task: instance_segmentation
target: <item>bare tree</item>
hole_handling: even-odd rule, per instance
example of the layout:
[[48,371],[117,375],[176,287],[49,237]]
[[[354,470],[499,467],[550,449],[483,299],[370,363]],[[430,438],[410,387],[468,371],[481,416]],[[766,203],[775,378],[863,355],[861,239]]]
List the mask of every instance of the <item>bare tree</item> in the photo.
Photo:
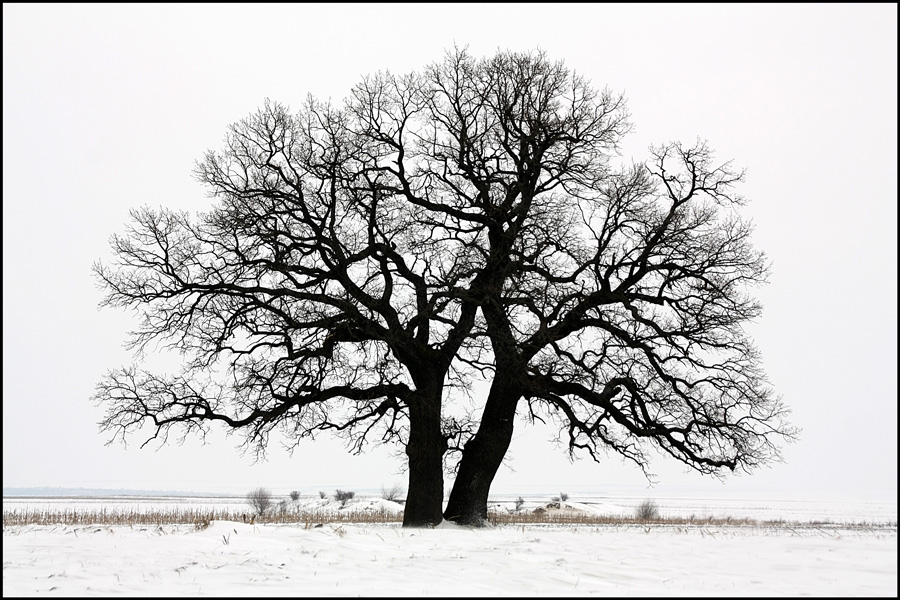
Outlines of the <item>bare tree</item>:
[[271,493],[268,489],[260,487],[247,494],[247,503],[255,510],[258,515],[264,514],[269,508],[273,506],[273,501]]
[[634,512],[635,518],[641,521],[645,521],[659,519],[659,509],[655,502],[651,500],[645,500],[636,507]]
[[[341,108],[310,98],[295,115],[273,102],[230,128],[223,152],[209,152],[195,170],[217,204],[195,218],[168,210],[135,209],[127,234],[113,237],[114,265],[95,264],[106,306],[136,308],[144,318],[129,343],[140,354],[151,342],[162,342],[187,357],[181,374],[163,377],[133,365],[109,372],[93,397],[107,409],[100,428],[122,439],[148,421],[162,444],[173,429],[203,436],[213,422],[243,433],[245,446],[263,457],[273,431],[297,441],[325,430],[346,437],[355,453],[370,442],[399,444],[410,472],[404,526],[428,526],[446,519],[483,524],[490,484],[508,448],[519,407],[533,419],[556,419],[572,453],[612,449],[647,470],[647,446],[655,446],[703,473],[754,467],[778,456],[772,438],[793,433],[781,420],[786,411],[768,389],[758,356],[740,327],[760,311],[745,289],[764,281],[767,264],[749,243],[750,228],[736,212],[743,200],[731,191],[742,175],[714,162],[706,146],[663,145],[646,162],[615,169],[610,162],[629,127],[623,98],[597,88],[541,53],[501,53],[479,61],[457,48],[418,74],[366,76]],[[476,372],[493,377],[483,411],[460,409],[452,401]],[[442,512],[444,467],[456,468],[459,459],[447,509]]]
[[400,484],[395,484],[389,488],[382,487],[382,492],[381,497],[386,500],[394,502],[402,503],[401,498],[404,492],[404,490]]

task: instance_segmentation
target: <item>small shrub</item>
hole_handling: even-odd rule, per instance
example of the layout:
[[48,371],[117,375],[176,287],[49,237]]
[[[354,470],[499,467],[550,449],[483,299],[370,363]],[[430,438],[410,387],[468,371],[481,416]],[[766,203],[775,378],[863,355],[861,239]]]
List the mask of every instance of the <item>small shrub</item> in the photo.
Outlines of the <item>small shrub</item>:
[[247,498],[247,503],[260,515],[264,514],[272,505],[272,497],[271,492],[267,489],[261,487],[248,493]]
[[658,519],[660,518],[658,507],[652,500],[645,500],[635,508],[635,515],[636,519],[643,521]]
[[404,492],[403,488],[398,484],[396,484],[387,490],[383,485],[382,488],[382,498],[389,501],[401,503],[401,497]]
[[290,497],[292,501],[295,501],[299,500],[300,494],[298,491],[291,491],[290,493]]
[[520,496],[515,501],[515,512],[519,512],[521,508],[524,503],[524,499]]
[[569,497],[569,496],[567,493],[561,492],[559,496],[559,500],[560,500],[563,502],[567,501]]
[[346,506],[347,501],[351,499],[355,496],[355,492],[336,489],[334,496],[335,500],[339,501],[342,507]]

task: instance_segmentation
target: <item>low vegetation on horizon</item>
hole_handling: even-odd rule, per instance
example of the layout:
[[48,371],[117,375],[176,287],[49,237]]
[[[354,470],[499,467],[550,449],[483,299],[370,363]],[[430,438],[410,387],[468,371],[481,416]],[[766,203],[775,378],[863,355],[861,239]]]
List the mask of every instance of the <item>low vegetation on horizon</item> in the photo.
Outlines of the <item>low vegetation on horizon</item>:
[[[247,495],[247,508],[197,508],[189,506],[160,509],[106,508],[83,510],[78,509],[16,508],[3,511],[3,526],[44,525],[130,525],[194,525],[202,530],[213,521],[233,521],[257,524],[302,524],[306,527],[335,523],[403,523],[403,510],[392,511],[368,504],[347,505],[354,496],[353,492],[337,490],[333,497],[341,506],[302,507],[299,503],[291,506],[284,501],[277,504],[264,492],[266,502],[260,502],[261,488]],[[521,508],[525,500],[517,498],[511,511],[493,509],[488,512],[489,525],[587,525],[606,526],[625,525],[775,527],[837,526],[854,528],[897,527],[897,522],[835,522],[830,520],[790,521],[783,519],[736,518],[729,516],[664,516],[654,501],[648,499],[634,507],[632,514],[597,514],[565,507],[558,496],[550,502],[529,510]],[[401,503],[396,494],[383,494],[381,498],[392,495],[391,501]],[[291,493],[294,503],[299,499],[299,494]],[[262,511],[260,504],[266,504]]]
[[[297,524],[312,525],[336,523],[402,523],[403,513],[393,513],[382,510],[312,511],[259,514],[236,514],[230,510],[181,509],[150,511],[126,510],[92,510],[88,511],[70,510],[14,509],[3,512],[3,526],[42,525],[194,525],[202,527],[213,521],[243,521],[258,524]],[[489,521],[492,526],[541,524],[554,525],[622,525],[711,526],[775,526],[798,527],[807,526],[874,527],[897,527],[897,522],[883,523],[864,522],[840,523],[828,520],[796,521],[704,516],[706,517],[658,517],[649,520],[634,516],[523,511],[518,513],[489,512]]]

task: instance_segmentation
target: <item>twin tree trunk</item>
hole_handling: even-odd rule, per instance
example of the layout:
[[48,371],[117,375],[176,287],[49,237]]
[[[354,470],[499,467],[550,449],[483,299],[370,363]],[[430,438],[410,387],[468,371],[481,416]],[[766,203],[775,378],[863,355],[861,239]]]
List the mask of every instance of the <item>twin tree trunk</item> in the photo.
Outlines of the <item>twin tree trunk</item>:
[[487,522],[487,502],[492,482],[510,445],[513,433],[516,408],[521,393],[509,378],[498,370],[490,390],[478,431],[466,444],[463,450],[457,474],[444,515],[447,520],[460,524],[481,527]]
[[410,419],[410,429],[406,452],[408,457],[409,481],[408,491],[404,512],[403,527],[432,527],[442,522],[443,489],[443,458],[447,445],[441,429],[441,407],[443,388],[443,375],[423,375],[416,381],[419,394],[409,403]]
[[516,408],[520,393],[510,379],[498,372],[491,387],[479,428],[475,436],[465,445],[456,478],[446,508],[442,515],[443,495],[443,457],[447,446],[441,430],[441,410],[442,380],[419,387],[420,395],[410,405],[410,433],[406,451],[409,461],[409,484],[403,523],[403,527],[433,527],[445,519],[462,525],[483,526],[487,521],[487,503],[491,484],[511,443]]
[[[520,376],[525,372],[527,363],[517,351],[508,318],[499,301],[500,283],[495,282],[493,293],[494,301],[485,303],[482,307],[495,356],[495,367],[494,376],[477,432],[464,446],[455,481],[444,514],[446,519],[460,524],[479,527],[487,523],[487,503],[491,485],[512,440],[517,405],[522,393]],[[492,247],[511,247],[511,242],[503,240],[499,233],[497,238],[492,240]]]

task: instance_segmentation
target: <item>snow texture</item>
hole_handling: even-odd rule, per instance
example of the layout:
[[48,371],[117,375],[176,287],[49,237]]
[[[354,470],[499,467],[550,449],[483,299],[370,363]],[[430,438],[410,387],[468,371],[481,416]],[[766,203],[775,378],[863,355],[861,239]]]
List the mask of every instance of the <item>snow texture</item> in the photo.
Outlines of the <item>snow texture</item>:
[[[191,525],[81,525],[5,526],[3,532],[3,596],[607,596],[897,596],[897,523],[855,527],[846,524],[718,526],[700,525],[611,525],[607,526],[509,525],[474,530],[445,522],[433,529],[403,529],[397,524],[254,524],[222,520],[201,529]],[[395,509],[398,505],[380,499],[356,500],[353,509]],[[301,500],[303,506],[332,506],[329,500]],[[572,502],[571,510],[586,510],[592,505]],[[4,511],[18,505],[5,497]]]

